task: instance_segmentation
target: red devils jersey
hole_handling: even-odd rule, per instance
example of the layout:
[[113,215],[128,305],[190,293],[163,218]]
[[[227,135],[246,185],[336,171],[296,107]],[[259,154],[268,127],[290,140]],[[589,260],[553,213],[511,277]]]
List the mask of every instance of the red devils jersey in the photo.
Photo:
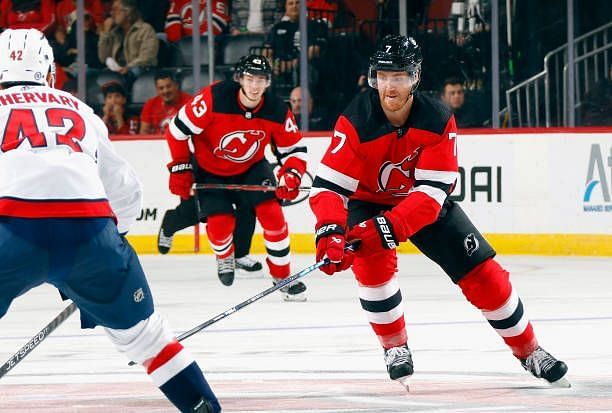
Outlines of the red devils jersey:
[[[338,199],[345,205],[349,198],[380,204],[393,205],[411,203],[411,216],[405,220],[417,219],[421,216],[437,216],[445,199],[451,191],[456,180],[458,171],[456,141],[457,132],[454,117],[441,103],[419,94],[415,94],[410,114],[405,124],[400,128],[390,125],[381,107],[377,91],[373,89],[357,96],[337,121],[331,143],[320,164],[313,185],[311,204],[320,222],[324,221],[345,223],[346,213]],[[412,228],[419,228],[432,222],[415,222]],[[341,206],[333,211],[323,205]],[[319,196],[323,202],[315,201]],[[317,205],[323,209],[318,211]]]
[[[192,0],[174,0],[171,4],[166,16],[165,31],[168,41],[175,42],[186,36],[191,36],[193,31],[192,6]],[[212,14],[213,32],[215,36],[224,32],[230,20],[227,0],[213,0],[212,5]],[[199,10],[200,14],[199,18],[200,34],[208,34],[208,26],[206,14],[206,0],[200,0]]]
[[190,154],[187,140],[191,135],[195,151],[195,158],[201,168],[215,175],[226,176],[238,175],[247,171],[251,166],[264,158],[264,150],[267,144],[273,143],[286,162],[290,160],[302,173],[305,169],[306,159],[306,148],[300,145],[301,137],[293,115],[285,102],[266,91],[259,105],[253,109],[247,109],[238,102],[239,84],[233,81],[223,81],[206,87],[183,106],[171,122],[166,131],[166,135],[174,161],[189,162]]

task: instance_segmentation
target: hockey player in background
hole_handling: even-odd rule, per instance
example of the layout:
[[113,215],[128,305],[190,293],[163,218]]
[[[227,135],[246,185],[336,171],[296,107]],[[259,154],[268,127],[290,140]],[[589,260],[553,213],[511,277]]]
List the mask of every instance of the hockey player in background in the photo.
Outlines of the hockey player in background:
[[[453,115],[438,102],[414,92],[420,82],[422,57],[420,48],[412,38],[390,34],[385,38],[370,60],[368,83],[372,88],[356,97],[337,121],[331,143],[320,164],[310,196],[310,205],[316,217],[316,239],[317,261],[329,256],[331,263],[321,269],[329,275],[351,267],[357,281],[361,305],[384,350],[384,358],[390,378],[406,385],[413,372],[413,361],[407,341],[402,298],[397,276],[396,247],[408,239],[424,254],[439,265],[473,305],[478,308],[525,368],[535,376],[560,385],[566,385],[567,366],[540,347],[517,292],[512,288],[508,273],[494,260],[495,252],[458,205],[449,199],[458,175],[456,127]],[[345,240],[361,239],[361,248],[355,253],[344,253]]]
[[[263,267],[261,263],[249,255],[256,222],[255,214],[252,208],[247,207],[245,208],[236,209],[235,213],[236,217],[236,223],[233,236],[235,245],[235,268],[246,278],[259,275]],[[158,232],[157,243],[157,247],[160,254],[167,254],[172,247],[174,235],[177,232],[195,225],[201,222],[206,224],[206,218],[202,218],[198,216],[199,207],[195,204],[196,200],[195,195],[189,198],[181,201],[174,209],[170,209],[165,212]],[[241,194],[245,196],[248,194]]]
[[68,93],[53,88],[54,67],[52,50],[42,33],[34,29],[6,30],[0,34],[0,134],[2,138],[0,153],[0,318],[6,313],[14,298],[43,283],[51,283],[80,309],[82,329],[100,325],[118,350],[144,366],[151,379],[177,408],[184,412],[216,413],[221,411],[220,405],[193,357],[176,339],[154,307],[152,295],[137,256],[123,236],[140,213],[142,190],[133,169],[116,154],[109,141],[107,128],[91,108]]
[[[173,161],[168,165],[170,173],[169,187],[171,192],[185,199],[189,197],[194,178],[188,139],[192,138],[195,159],[198,167],[195,172],[195,182],[200,183],[227,184],[274,184],[276,180],[269,162],[265,159],[264,150],[268,144],[275,144],[283,162],[277,173],[278,185],[276,192],[251,192],[243,194],[225,190],[198,191],[202,214],[207,218],[206,230],[209,242],[216,255],[219,279],[226,286],[233,284],[235,267],[233,234],[235,225],[234,205],[254,207],[256,216],[262,227],[267,256],[266,262],[274,282],[290,276],[290,256],[288,227],[278,199],[295,199],[299,193],[299,186],[306,167],[306,148],[301,145],[301,137],[293,115],[286,103],[267,90],[270,85],[272,69],[265,57],[258,55],[250,55],[242,58],[236,66],[233,79],[208,86],[181,108],[167,130],[166,135]],[[304,301],[306,287],[301,281],[280,290],[286,301]]]

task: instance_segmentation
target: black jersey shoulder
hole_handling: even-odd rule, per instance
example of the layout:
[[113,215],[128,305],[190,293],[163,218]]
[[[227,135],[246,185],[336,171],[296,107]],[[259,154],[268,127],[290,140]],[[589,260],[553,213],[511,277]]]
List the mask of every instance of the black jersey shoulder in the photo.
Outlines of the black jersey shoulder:
[[[240,85],[236,81],[227,80],[212,85],[211,88],[213,107],[212,112],[222,114],[235,114],[244,115],[245,111],[238,103],[238,93],[240,89]],[[267,90],[264,94],[264,102],[262,107],[256,112],[252,114],[252,118],[261,118],[278,123],[284,123],[288,108],[288,104]]]
[[226,80],[210,85],[211,89],[213,112],[217,113],[232,114],[242,114],[243,112],[237,102],[237,97],[240,86],[235,82],[230,80]]
[[415,128],[429,131],[438,134],[442,134],[452,114],[441,102],[418,93],[414,94],[413,106],[409,117],[405,125],[400,129],[390,124],[381,106],[378,92],[374,89],[370,89],[356,96],[348,106],[343,113],[353,126],[358,134],[361,142],[367,142],[396,131],[408,128]]
[[264,95],[264,103],[262,108],[258,112],[254,114],[256,118],[257,117],[272,121],[278,123],[284,123],[286,118],[289,107],[288,103],[283,100],[268,90]]
[[407,127],[421,129],[441,135],[444,131],[452,114],[450,110],[439,100],[430,97],[416,92],[414,95],[414,100],[412,109],[406,125]]
[[388,121],[383,111],[379,101],[378,92],[374,89],[370,89],[357,95],[349,104],[341,115],[345,116],[355,129],[361,142],[367,142],[387,134],[396,129]]

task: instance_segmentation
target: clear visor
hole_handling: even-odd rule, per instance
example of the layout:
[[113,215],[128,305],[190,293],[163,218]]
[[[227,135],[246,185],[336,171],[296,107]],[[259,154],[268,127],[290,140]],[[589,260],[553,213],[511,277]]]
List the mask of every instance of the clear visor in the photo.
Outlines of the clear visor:
[[407,71],[391,71],[377,70],[372,67],[371,66],[368,75],[368,82],[371,87],[376,89],[388,87],[399,88],[409,88],[413,91],[417,87],[420,79],[419,70]]
[[270,78],[268,76],[255,74],[255,75],[248,73],[243,73],[240,77],[240,82],[243,87],[249,86],[253,87],[262,88],[266,88],[270,86],[271,82]]

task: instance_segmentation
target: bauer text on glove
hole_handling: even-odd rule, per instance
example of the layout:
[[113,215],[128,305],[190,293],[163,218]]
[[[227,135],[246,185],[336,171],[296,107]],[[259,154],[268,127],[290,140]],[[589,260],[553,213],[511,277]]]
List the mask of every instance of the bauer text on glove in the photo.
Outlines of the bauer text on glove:
[[364,221],[350,229],[347,235],[347,239],[351,240],[356,239],[361,239],[361,244],[357,254],[369,255],[387,249],[394,249],[400,244],[395,234],[391,218],[385,215],[377,215],[371,219]]
[[193,168],[191,163],[177,161],[179,162],[172,162],[167,165],[170,173],[169,184],[169,188],[172,193],[179,196],[183,199],[187,199],[190,197],[191,189],[194,180],[193,175]]

